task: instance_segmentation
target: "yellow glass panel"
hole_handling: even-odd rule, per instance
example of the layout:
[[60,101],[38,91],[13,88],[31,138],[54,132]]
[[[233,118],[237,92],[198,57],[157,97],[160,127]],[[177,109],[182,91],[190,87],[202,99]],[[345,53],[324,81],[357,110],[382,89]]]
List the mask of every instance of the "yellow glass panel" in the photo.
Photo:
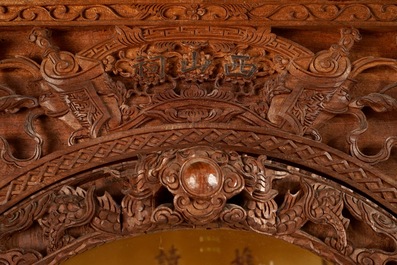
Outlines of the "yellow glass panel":
[[104,265],[205,265],[300,265],[324,265],[329,264],[314,254],[284,241],[250,232],[226,230],[180,230],[174,231],[160,232],[116,241],[97,247],[72,258],[64,263],[64,265],[85,265],[89,264]]

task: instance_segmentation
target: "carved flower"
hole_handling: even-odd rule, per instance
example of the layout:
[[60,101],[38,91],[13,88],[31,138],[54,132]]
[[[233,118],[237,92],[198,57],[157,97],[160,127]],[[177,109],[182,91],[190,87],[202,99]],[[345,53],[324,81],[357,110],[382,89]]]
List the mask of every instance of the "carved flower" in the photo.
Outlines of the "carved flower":
[[195,4],[197,5],[192,5],[186,12],[187,16],[189,16],[189,18],[194,20],[198,20],[206,13],[206,9],[201,7],[199,6],[201,5]]
[[107,72],[112,71],[114,70],[114,66],[115,62],[116,61],[114,57],[110,55],[106,56],[102,61],[102,62],[105,67],[105,71]]
[[208,109],[183,109],[185,110],[180,110],[178,114],[179,117],[186,119],[190,122],[199,122],[204,119],[208,117],[210,114]]

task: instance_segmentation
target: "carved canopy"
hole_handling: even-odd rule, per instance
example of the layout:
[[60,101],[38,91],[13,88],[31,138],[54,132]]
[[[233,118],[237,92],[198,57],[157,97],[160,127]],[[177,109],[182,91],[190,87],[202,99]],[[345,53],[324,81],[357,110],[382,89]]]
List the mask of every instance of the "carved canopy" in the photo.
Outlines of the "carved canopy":
[[397,184],[395,174],[397,163],[395,148],[397,136],[397,83],[396,4],[369,1],[305,3],[254,1],[242,4],[231,4],[221,1],[185,3],[143,3],[78,1],[57,5],[43,1],[38,4],[8,3],[0,6],[1,44],[3,52],[0,59],[0,258],[1,264],[56,264],[102,243],[147,232],[185,228],[233,229],[251,231],[279,238],[308,249],[337,264],[397,264]]

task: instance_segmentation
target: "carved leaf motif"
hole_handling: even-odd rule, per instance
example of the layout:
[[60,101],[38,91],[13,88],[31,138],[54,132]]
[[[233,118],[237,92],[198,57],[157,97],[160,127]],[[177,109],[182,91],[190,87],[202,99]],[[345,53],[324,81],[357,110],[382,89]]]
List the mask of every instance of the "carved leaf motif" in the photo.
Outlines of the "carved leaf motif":
[[42,256],[39,252],[31,250],[27,251],[23,249],[13,249],[4,252],[0,252],[0,264],[5,265],[23,265],[32,264],[38,261],[42,258]]
[[53,252],[74,240],[74,238],[66,232],[69,228],[82,226],[89,223],[94,216],[96,208],[94,201],[94,187],[90,188],[87,192],[80,188],[74,189],[68,186],[64,186],[59,192],[50,206],[47,214],[38,220],[39,223],[44,230],[44,234],[48,239],[49,243],[47,249],[49,252]]
[[275,34],[270,32],[270,28],[263,27],[261,28],[260,28],[256,34],[245,34],[244,39],[247,43],[255,45],[267,45],[276,39],[276,35]]
[[212,48],[213,48],[215,52],[231,53],[232,52],[236,49],[236,44],[232,42],[211,42],[210,44]]
[[306,205],[306,214],[311,221],[318,223],[323,223],[331,225],[335,230],[337,237],[336,239],[330,238],[326,238],[326,242],[330,242],[337,249],[341,251],[347,247],[347,234],[346,230],[349,224],[349,220],[342,215],[342,212],[344,205],[341,193],[331,188],[324,185],[318,184],[311,185],[305,182],[304,181],[304,186],[309,195]]
[[105,192],[103,196],[97,198],[99,203],[99,207],[98,212],[92,223],[94,227],[96,227],[101,230],[110,232],[117,233],[121,232],[120,217],[120,209],[109,193]]
[[1,112],[10,113],[14,113],[18,112],[21,108],[33,108],[39,106],[38,101],[36,98],[28,96],[20,95],[15,94],[15,92],[6,86],[0,85],[0,114]]
[[18,112],[21,108],[30,108],[37,107],[38,103],[37,99],[32,97],[19,95],[7,95],[9,96],[4,96],[0,97],[0,112],[10,113],[14,113]]
[[152,109],[152,110],[145,111],[145,115],[152,117],[157,118],[164,121],[177,123],[184,122],[193,122],[191,123],[200,122],[228,122],[237,115],[242,113],[242,110],[236,109],[222,108],[212,108],[208,105],[209,106],[196,106],[198,107],[185,106],[175,109],[173,108],[161,110]]
[[118,34],[118,38],[119,42],[125,45],[137,45],[141,44],[145,41],[143,37],[142,30],[139,28],[135,27],[131,29],[131,28],[124,26],[117,26],[115,29]]
[[356,100],[353,104],[358,107],[362,107],[367,106],[371,107],[374,111],[379,112],[385,112],[397,109],[397,100],[388,95],[377,93],[371,93]]
[[126,195],[123,199],[121,204],[123,217],[123,230],[127,231],[132,232],[137,230],[146,229],[151,226],[151,218],[154,207],[154,203],[151,197],[139,199],[135,198],[130,195]]
[[175,51],[177,44],[176,42],[156,42],[154,48],[155,52],[158,53],[170,52]]

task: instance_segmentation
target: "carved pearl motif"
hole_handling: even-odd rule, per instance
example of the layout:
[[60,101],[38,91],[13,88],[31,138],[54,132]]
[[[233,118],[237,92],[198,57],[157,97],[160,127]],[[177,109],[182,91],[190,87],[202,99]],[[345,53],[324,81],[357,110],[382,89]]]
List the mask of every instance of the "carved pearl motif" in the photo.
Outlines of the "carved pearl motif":
[[183,166],[181,170],[181,182],[186,192],[192,195],[200,197],[207,197],[212,195],[217,192],[220,188],[222,184],[221,169],[213,161],[203,158],[198,159],[192,159],[186,162]]

